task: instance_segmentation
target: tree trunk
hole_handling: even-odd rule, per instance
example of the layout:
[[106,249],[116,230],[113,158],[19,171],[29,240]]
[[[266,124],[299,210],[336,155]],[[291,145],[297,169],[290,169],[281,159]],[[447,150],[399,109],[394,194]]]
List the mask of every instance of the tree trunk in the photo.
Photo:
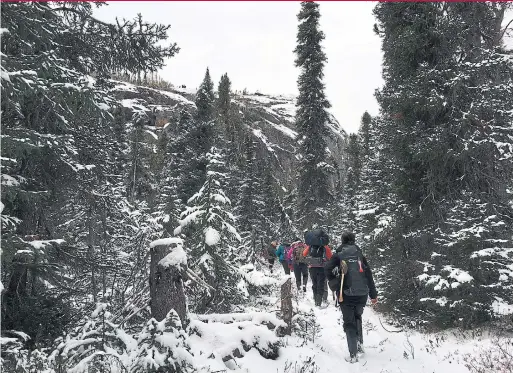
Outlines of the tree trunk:
[[291,335],[292,317],[293,312],[292,305],[291,279],[290,277],[281,285],[281,312],[283,320],[287,324],[287,328],[283,331],[285,335]]
[[170,250],[168,246],[157,246],[151,249],[150,278],[150,301],[151,315],[158,321],[163,320],[172,308],[175,310],[180,318],[184,326],[186,322],[186,301],[183,284],[183,279],[185,276],[185,269],[181,270],[175,266],[170,266],[164,267],[159,262],[168,254]]
[[91,280],[92,292],[94,303],[97,303],[97,292],[98,294],[97,288],[95,272],[95,257],[94,253],[95,235],[95,223],[93,220],[93,208],[89,206],[88,217],[88,238],[87,242],[88,248],[88,261],[90,266],[91,276]]

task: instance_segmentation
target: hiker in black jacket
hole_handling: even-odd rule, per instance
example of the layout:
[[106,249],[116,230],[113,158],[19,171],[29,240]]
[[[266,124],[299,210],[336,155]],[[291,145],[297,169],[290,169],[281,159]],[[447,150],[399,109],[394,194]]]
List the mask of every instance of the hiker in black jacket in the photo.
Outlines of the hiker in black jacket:
[[340,293],[341,278],[340,276],[343,272],[344,276],[342,293],[343,299],[340,305],[343,317],[344,329],[347,339],[351,362],[358,362],[357,352],[363,352],[362,314],[369,295],[373,304],[377,304],[377,293],[370,266],[358,247],[355,243],[355,235],[351,232],[345,232],[342,236],[342,245],[337,249],[337,253],[325,264],[325,272],[330,289],[336,292],[338,300]]

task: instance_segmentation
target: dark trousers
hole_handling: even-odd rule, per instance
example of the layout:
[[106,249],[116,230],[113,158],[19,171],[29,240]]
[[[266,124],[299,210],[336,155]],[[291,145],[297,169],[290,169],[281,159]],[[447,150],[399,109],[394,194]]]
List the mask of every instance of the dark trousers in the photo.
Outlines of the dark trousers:
[[295,263],[294,266],[294,273],[296,281],[297,287],[299,290],[301,286],[301,284],[306,287],[308,280],[308,268],[306,263]]
[[287,262],[285,260],[280,262],[282,265],[284,269],[286,275],[290,275],[290,269]]
[[271,273],[275,262],[275,259],[274,258],[270,258],[269,260],[268,258],[269,268],[271,271]]
[[364,305],[353,305],[341,304],[341,308],[343,317],[343,325],[348,345],[349,352],[351,356],[356,356],[358,347],[358,342],[363,343],[362,320],[362,316],[364,309]]
[[312,281],[312,288],[314,296],[314,298],[317,296],[322,297],[324,293],[326,279],[325,277],[324,268],[322,267],[311,267],[310,269],[309,267],[310,277]]

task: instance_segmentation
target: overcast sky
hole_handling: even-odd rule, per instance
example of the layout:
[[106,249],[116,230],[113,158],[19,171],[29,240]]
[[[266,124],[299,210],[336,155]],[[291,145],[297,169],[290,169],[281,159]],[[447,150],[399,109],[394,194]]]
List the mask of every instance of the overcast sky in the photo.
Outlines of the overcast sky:
[[[169,35],[171,41],[176,42],[181,49],[177,55],[169,60],[160,75],[175,85],[186,84],[188,89],[198,87],[208,66],[216,86],[222,73],[227,72],[232,82],[232,90],[241,90],[245,88],[250,92],[258,91],[269,94],[297,94],[297,82],[298,70],[294,65],[294,50],[296,43],[298,2],[156,2],[143,1],[139,2],[112,2],[94,12],[99,19],[110,21],[118,18],[133,18],[140,12],[147,21],[171,24]],[[325,71],[326,94],[332,105],[332,111],[347,132],[357,132],[361,116],[366,109],[373,115],[378,113],[378,106],[373,95],[375,89],[382,85],[380,40],[372,31],[374,20],[372,10],[376,2],[320,2],[321,27],[326,36],[323,44],[328,60]]]

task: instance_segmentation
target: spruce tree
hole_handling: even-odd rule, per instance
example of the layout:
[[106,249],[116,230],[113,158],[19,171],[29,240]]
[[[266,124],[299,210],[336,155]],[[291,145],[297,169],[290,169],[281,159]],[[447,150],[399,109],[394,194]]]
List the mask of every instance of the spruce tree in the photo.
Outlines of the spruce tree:
[[178,181],[177,192],[182,204],[185,205],[190,197],[205,183],[208,161],[207,154],[214,143],[215,137],[215,123],[214,119],[215,99],[213,88],[213,83],[210,76],[208,67],[204,78],[197,92],[195,102],[197,107],[197,111],[194,118],[190,117],[188,113],[180,120],[184,122],[181,137],[183,152],[178,155],[183,161],[183,170]]
[[[393,174],[393,188],[402,209],[396,218],[397,239],[393,247],[394,261],[401,264],[400,275],[387,273],[387,277],[396,276],[396,287],[390,292],[391,298],[399,309],[411,312],[422,307],[428,307],[442,325],[455,325],[461,320],[468,325],[490,319],[492,312],[490,305],[494,299],[512,299],[503,290],[511,281],[503,276],[503,266],[511,262],[506,250],[512,239],[502,228],[510,224],[512,213],[507,187],[511,173],[511,111],[498,109],[512,106],[511,95],[506,93],[511,85],[510,57],[501,52],[501,24],[504,14],[505,4],[444,4],[440,3],[394,4],[379,4],[375,10],[379,23],[375,30],[383,36],[385,86],[376,94],[383,113],[395,122],[396,130],[389,132],[385,140],[397,165]],[[445,304],[448,312],[438,312]],[[489,275],[482,276],[483,267]],[[484,255],[490,260],[480,261]],[[412,307],[414,300],[420,303]]]
[[332,198],[332,191],[330,185],[330,175],[333,171],[332,166],[327,163],[326,138],[330,134],[327,126],[328,120],[328,114],[327,110],[330,106],[324,92],[323,75],[323,68],[327,58],[322,49],[321,43],[324,38],[324,34],[319,28],[319,5],[313,2],[302,2],[300,11],[298,15],[299,24],[297,36],[297,46],[295,50],[297,57],[295,63],[301,70],[298,81],[299,95],[297,101],[296,125],[298,132],[298,141],[297,154],[300,159],[298,181],[298,219],[303,227],[309,227],[313,224],[326,222],[325,210]]
[[361,121],[361,125],[358,133],[361,140],[362,148],[362,153],[363,157],[367,157],[369,156],[370,146],[370,127],[372,119],[370,115],[366,110],[362,117]]
[[211,79],[209,70],[207,67],[204,78],[199,88],[197,93],[195,102],[197,107],[197,120],[201,122],[208,122],[213,119],[214,111],[214,104],[215,98],[213,89],[214,85]]
[[226,142],[228,160],[231,168],[240,166],[244,158],[240,152],[244,152],[242,144],[244,141],[244,136],[241,132],[240,127],[240,123],[241,119],[237,112],[237,106],[232,103],[231,81],[230,80],[227,73],[224,73],[221,77],[218,87],[218,93],[217,106],[219,126],[218,130],[224,134],[224,138]]
[[[2,134],[2,187],[2,264],[6,270],[3,275],[11,281],[3,295],[2,328],[17,330],[50,338],[62,332],[62,328],[89,303],[106,296],[107,283],[123,284],[145,264],[138,258],[142,229],[146,238],[154,234],[154,225],[145,220],[148,216],[146,207],[144,190],[149,184],[145,173],[138,173],[145,167],[138,148],[130,154],[125,127],[130,118],[118,117],[115,124],[112,116],[121,113],[107,77],[114,71],[131,73],[156,71],[162,67],[165,60],[179,51],[174,43],[161,44],[166,40],[169,26],[147,23],[141,18],[111,25],[93,17],[94,4],[85,2],[73,4],[27,3],[1,4],[2,44],[1,88]],[[129,187],[128,171],[123,175],[122,164],[135,164],[125,160],[128,154],[143,167],[134,167],[136,179]],[[111,295],[117,301],[123,301],[132,294],[132,290]],[[128,203],[126,190],[136,203]],[[131,288],[135,291],[138,282],[132,279]],[[126,253],[133,256],[131,261],[126,260]]]
[[[187,235],[186,245],[190,248],[191,256],[196,261],[189,266],[196,272],[198,276],[215,290],[213,294],[209,289],[201,288],[194,288],[191,295],[196,312],[204,311],[208,308],[220,311],[228,311],[239,299],[239,291],[236,286],[240,277],[234,269],[233,264],[237,256],[236,248],[241,238],[235,227],[235,217],[232,212],[231,202],[224,191],[226,187],[228,177],[225,170],[225,163],[222,153],[213,146],[211,150],[206,156],[208,161],[206,179],[203,185],[189,200],[186,208],[180,215],[179,226],[174,230],[175,236],[182,233]],[[218,305],[212,304],[213,299],[225,300]]]
[[358,208],[356,198],[358,190],[360,186],[360,178],[362,165],[361,164],[361,152],[359,139],[357,134],[350,134],[346,152],[346,174],[344,187],[345,193],[345,205],[343,209],[343,213],[348,220],[348,225],[347,229],[354,230],[355,228],[355,213]]

